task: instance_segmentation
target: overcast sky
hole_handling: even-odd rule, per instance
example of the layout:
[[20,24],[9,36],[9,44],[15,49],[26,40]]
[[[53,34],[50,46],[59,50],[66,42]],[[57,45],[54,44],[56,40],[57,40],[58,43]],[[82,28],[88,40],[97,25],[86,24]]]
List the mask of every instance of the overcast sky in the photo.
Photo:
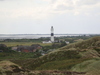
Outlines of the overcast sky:
[[99,34],[100,32],[100,0],[0,0],[0,34],[49,34],[51,26],[55,27],[54,28],[54,32],[57,34],[82,34],[95,33]]

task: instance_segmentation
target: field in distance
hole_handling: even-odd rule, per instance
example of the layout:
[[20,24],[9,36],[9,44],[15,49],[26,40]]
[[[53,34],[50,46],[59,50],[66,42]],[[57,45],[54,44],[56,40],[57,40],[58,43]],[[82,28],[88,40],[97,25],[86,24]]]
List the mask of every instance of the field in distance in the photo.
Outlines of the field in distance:
[[4,44],[8,47],[11,47],[20,45],[27,46],[31,46],[33,44],[40,44],[42,46],[50,46],[51,44],[52,43],[48,43],[44,44],[46,43],[41,43],[29,42],[0,42],[0,44]]

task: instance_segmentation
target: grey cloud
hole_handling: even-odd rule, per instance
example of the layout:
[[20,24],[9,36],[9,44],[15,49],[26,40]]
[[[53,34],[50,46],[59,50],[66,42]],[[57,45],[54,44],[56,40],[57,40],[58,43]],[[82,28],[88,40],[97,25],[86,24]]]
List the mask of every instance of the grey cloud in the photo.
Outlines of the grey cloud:
[[56,7],[58,8],[56,10],[60,11],[63,10],[71,10],[75,9],[71,6],[60,5]]
[[81,0],[77,2],[77,5],[81,6],[82,5],[93,5],[99,2],[100,2],[100,0]]
[[0,1],[4,1],[5,0],[0,0]]
[[59,5],[57,5],[55,10],[58,11],[71,10],[75,9],[74,8],[73,5],[73,1],[71,0],[62,0],[61,4],[59,0],[53,0],[51,1],[53,5],[57,4]]
[[51,3],[54,3],[58,0],[51,0]]

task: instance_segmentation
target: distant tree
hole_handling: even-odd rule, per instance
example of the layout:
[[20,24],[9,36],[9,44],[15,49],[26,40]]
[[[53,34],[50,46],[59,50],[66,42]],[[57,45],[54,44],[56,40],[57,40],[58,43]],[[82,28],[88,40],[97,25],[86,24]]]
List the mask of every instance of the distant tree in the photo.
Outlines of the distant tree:
[[60,46],[60,44],[58,43],[53,43],[51,47],[54,49],[61,47]]
[[62,41],[60,47],[66,46],[67,45],[66,42],[63,41],[63,43]]

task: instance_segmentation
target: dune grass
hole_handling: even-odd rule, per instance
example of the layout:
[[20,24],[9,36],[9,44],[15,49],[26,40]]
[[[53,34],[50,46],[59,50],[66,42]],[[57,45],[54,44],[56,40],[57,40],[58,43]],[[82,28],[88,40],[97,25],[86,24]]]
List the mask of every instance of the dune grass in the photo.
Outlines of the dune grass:
[[74,68],[73,66],[71,70],[73,71],[82,72],[80,71],[85,72],[90,72],[95,70],[99,70],[100,68],[100,58],[98,58],[94,59],[88,60],[74,66]]
[[87,60],[88,59],[69,59],[67,60],[57,61],[53,61],[45,63],[35,69],[38,70],[58,70],[67,71],[65,70],[69,71],[67,70],[72,71],[70,69],[75,65]]
[[[44,64],[47,63],[48,65],[48,62],[52,62],[52,64],[55,63],[56,64],[58,60],[59,62],[59,64],[57,66],[62,62],[63,64],[63,60],[67,60],[74,59],[77,61],[81,56],[76,52],[78,51],[59,51],[55,53],[51,53],[43,56],[35,59],[32,59],[28,60],[30,59],[26,60],[28,59],[24,60],[23,61],[21,60],[13,60],[11,61],[17,64],[19,64],[26,68],[33,70],[34,70],[38,67],[39,67]],[[72,64],[73,60],[70,65],[70,67],[73,63],[74,64],[73,62]],[[24,62],[22,64],[20,63],[21,61]],[[65,66],[64,64],[63,68]],[[59,67],[60,68],[62,65]],[[50,66],[49,64],[48,66]],[[56,62],[53,62],[54,61]],[[61,61],[61,62],[60,63],[60,61]],[[54,68],[54,67],[53,66],[53,68]]]
[[65,46],[59,49],[61,50],[73,48],[80,50],[87,49],[91,49],[95,47],[100,47],[100,36],[96,37],[94,37],[87,40],[81,41],[82,42],[77,42],[70,44],[67,46]]

